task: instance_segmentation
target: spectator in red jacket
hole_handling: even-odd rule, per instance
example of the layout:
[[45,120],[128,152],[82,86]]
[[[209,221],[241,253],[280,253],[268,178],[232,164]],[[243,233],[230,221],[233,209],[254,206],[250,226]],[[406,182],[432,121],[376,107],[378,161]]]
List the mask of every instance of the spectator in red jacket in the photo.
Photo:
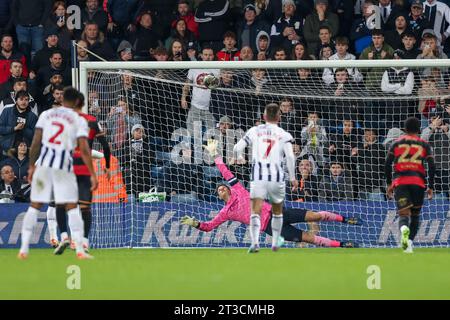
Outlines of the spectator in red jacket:
[[186,23],[187,28],[198,40],[199,34],[198,28],[198,24],[199,23],[195,22],[195,18],[187,0],[181,0],[178,2],[177,13],[172,23],[172,28],[175,28],[177,21],[180,19],[184,20]]
[[13,37],[10,35],[4,35],[1,37],[0,48],[0,85],[4,83],[8,80],[11,75],[10,69],[12,61],[21,61],[23,66],[22,77],[28,77],[28,71],[26,65],[26,59],[24,55],[20,52],[13,50],[14,46]]
[[240,52],[236,47],[237,42],[235,33],[231,31],[227,31],[224,36],[223,39],[224,48],[220,51],[217,54],[217,60],[220,61],[239,61],[240,59]]

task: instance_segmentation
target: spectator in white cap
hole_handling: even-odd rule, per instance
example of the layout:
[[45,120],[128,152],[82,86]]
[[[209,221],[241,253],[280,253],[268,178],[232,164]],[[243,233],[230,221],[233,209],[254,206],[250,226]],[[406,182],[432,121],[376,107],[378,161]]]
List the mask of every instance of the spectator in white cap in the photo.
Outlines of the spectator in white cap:
[[329,9],[328,0],[315,0],[315,12],[307,16],[305,20],[305,24],[303,30],[304,36],[308,46],[309,53],[314,55],[320,42],[319,33],[321,26],[327,25],[330,29],[333,38],[338,34],[339,30],[339,19],[337,15],[328,10]]
[[296,16],[296,6],[293,0],[283,0],[283,14],[272,26],[270,34],[272,43],[274,47],[281,47],[285,48],[289,52],[291,52],[293,47],[300,41],[303,39],[303,32],[302,19]]

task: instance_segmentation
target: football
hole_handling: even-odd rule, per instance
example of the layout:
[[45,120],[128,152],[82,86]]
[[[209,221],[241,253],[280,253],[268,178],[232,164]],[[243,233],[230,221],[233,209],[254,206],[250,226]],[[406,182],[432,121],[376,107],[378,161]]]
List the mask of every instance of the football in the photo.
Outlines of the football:
[[209,89],[214,89],[218,87],[220,83],[220,80],[216,76],[212,74],[209,74],[205,76],[203,82],[204,86]]

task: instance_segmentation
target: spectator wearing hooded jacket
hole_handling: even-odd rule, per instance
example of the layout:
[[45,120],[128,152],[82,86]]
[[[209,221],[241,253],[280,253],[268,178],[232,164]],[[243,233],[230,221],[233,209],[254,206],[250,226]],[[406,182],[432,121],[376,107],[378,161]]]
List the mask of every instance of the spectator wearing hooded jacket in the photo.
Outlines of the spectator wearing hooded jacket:
[[25,91],[19,91],[15,96],[16,103],[14,107],[4,109],[4,110],[0,116],[0,146],[4,153],[6,152],[15,145],[17,141],[25,140],[27,144],[31,144],[34,134],[35,126],[38,118],[31,110],[29,106],[29,94]]
[[257,56],[257,60],[269,60],[270,58],[271,49],[270,45],[271,43],[269,34],[265,31],[260,31],[257,36],[256,40]]
[[289,53],[296,44],[303,39],[302,21],[295,15],[296,7],[294,1],[290,0],[284,0],[283,3],[283,15],[272,25],[271,30],[271,41],[274,47],[283,46]]
[[268,34],[270,29],[269,25],[266,24],[264,20],[257,17],[256,14],[256,9],[254,5],[250,4],[244,7],[244,19],[239,22],[237,28],[238,43],[238,47],[241,48],[247,46],[251,47],[254,52],[258,52],[257,41],[259,35],[263,32]]
[[308,49],[310,54],[315,54],[320,43],[319,32],[321,26],[327,25],[330,29],[333,38],[338,34],[339,30],[339,19],[337,15],[333,12],[329,11],[328,0],[315,0],[315,12],[311,14],[306,17],[303,31],[305,39],[308,45]]
[[62,55],[64,67],[68,63],[68,59],[70,56],[70,54],[60,46],[58,32],[56,28],[50,28],[46,30],[45,38],[46,40],[46,44],[42,49],[38,51],[33,59],[31,69],[36,74],[41,68],[45,67],[50,66],[50,58],[54,52],[60,52]]

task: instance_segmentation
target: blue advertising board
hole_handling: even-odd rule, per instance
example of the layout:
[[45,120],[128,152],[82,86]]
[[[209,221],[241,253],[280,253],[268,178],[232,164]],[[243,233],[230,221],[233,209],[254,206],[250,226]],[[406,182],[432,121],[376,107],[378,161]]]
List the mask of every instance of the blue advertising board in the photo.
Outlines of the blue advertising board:
[[[93,206],[93,225],[90,237],[92,246],[98,248],[137,247],[246,247],[249,243],[249,236],[246,226],[236,222],[226,222],[213,231],[208,233],[180,224],[181,217],[185,215],[195,216],[200,221],[210,220],[223,206],[209,203],[177,204],[165,202],[152,203],[104,204]],[[287,203],[287,207],[302,208],[310,210],[326,210],[340,213],[346,216],[356,216],[364,222],[361,226],[353,226],[332,222],[326,222],[298,225],[301,230],[318,232],[321,236],[339,240],[351,240],[357,242],[363,247],[398,247],[398,228],[396,211],[393,202],[362,202],[308,203]],[[420,229],[415,240],[416,246],[450,246],[450,201],[432,201],[427,203],[423,210]],[[0,248],[18,248],[20,244],[20,235],[23,217],[28,207],[26,204],[1,204],[0,209]],[[38,216],[38,222],[31,242],[33,248],[49,248],[49,241],[45,209]],[[268,245],[270,238],[263,235],[262,242]],[[297,244],[288,244],[288,246],[297,246]]]

